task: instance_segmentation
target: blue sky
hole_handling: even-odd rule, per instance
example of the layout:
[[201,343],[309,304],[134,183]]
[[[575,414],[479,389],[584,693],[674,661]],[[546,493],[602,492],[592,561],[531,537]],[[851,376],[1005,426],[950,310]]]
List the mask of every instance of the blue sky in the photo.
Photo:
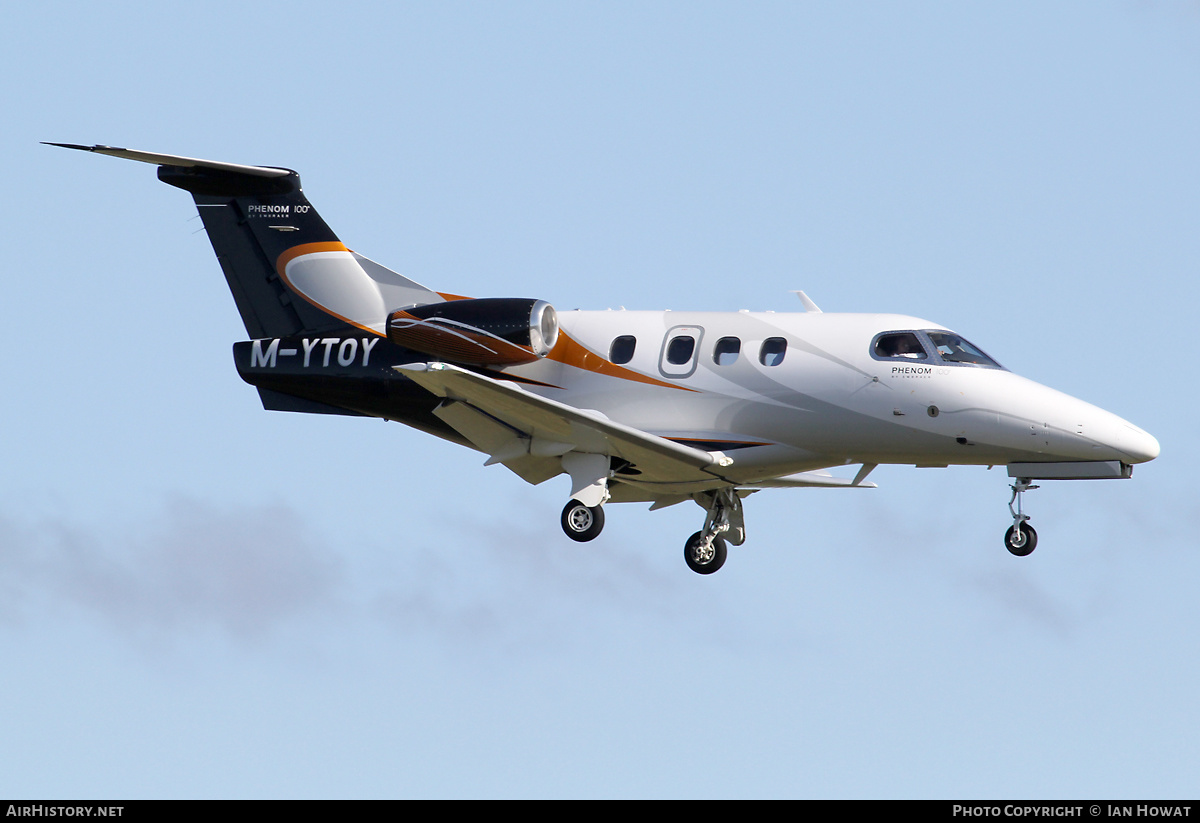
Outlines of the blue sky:
[[[4,113],[4,221],[13,236],[0,291],[10,319],[0,422],[0,795],[36,797],[1194,797],[1199,761],[1196,438],[1192,413],[1200,170],[1200,7],[1193,1],[1098,3],[767,3],[257,4],[28,4],[8,11],[0,43]],[[1002,549],[1009,487],[1001,469],[880,467],[877,491],[766,491],[747,500],[748,542],[710,579],[685,569],[681,544],[703,521],[699,507],[612,506],[602,538],[582,547],[558,529],[565,480],[532,487],[470,452],[391,423],[265,412],[234,370],[229,346],[246,336],[188,196],[156,181],[151,167],[39,146],[42,140],[114,145],[300,170],[308,196],[349,246],[433,288],[481,296],[535,296],[566,308],[799,309],[792,289],[804,289],[824,310],[905,312],[957,329],[1015,371],[1111,410],[1155,434],[1164,452],[1127,482],[1045,485],[1026,499],[1041,545],[1022,561]]]

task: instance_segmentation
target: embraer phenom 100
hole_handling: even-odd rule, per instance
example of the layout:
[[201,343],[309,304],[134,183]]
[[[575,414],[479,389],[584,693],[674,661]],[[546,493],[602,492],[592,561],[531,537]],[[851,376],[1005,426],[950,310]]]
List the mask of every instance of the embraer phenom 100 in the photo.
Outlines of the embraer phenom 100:
[[[805,312],[557,311],[543,300],[505,297],[470,298],[430,290],[346,248],[310,205],[293,170],[241,165],[100,146],[53,144],[158,165],[158,179],[191,193],[251,339],[233,346],[239,376],[257,389],[267,410],[366,416],[394,420],[480,451],[534,485],[565,473],[572,488],[560,522],[567,536],[582,543],[600,535],[606,502],[647,502],[653,510],[692,499],[706,511],[705,523],[685,544],[685,561],[696,573],[711,574],[724,564],[728,545],[744,542],[743,498],[759,489],[808,487],[874,487],[866,478],[878,464],[1008,466],[1012,522],[1003,539],[1011,554],[1022,556],[1034,551],[1038,538],[1021,506],[1023,494],[1044,479],[1129,478],[1134,464],[1155,459],[1160,446],[1151,435],[1111,413],[1013,374],[961,335],[925,320],[899,315],[823,313],[801,292]],[[833,477],[826,468],[859,465],[854,477]]]

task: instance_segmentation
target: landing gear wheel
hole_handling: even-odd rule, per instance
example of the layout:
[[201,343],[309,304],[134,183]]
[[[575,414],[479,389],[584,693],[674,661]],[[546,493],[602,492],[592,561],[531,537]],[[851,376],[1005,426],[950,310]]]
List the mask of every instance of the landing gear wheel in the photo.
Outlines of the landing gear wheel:
[[1009,527],[1005,535],[1005,546],[1012,555],[1023,557],[1032,553],[1037,546],[1037,532],[1026,522],[1019,525],[1019,531],[1016,525]]
[[685,545],[685,560],[690,569],[699,574],[710,574],[719,570],[725,561],[727,556],[726,542],[720,537],[714,537],[707,551],[703,549],[702,532],[697,532],[688,539]]
[[604,514],[601,506],[589,507],[584,505],[578,501],[571,499],[562,510],[561,525],[565,535],[578,542],[585,542],[593,540],[601,533],[604,523]]

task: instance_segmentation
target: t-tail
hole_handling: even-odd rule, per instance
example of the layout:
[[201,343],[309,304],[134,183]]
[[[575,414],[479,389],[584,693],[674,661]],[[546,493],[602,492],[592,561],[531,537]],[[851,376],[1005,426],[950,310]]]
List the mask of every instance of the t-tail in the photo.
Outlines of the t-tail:
[[297,172],[284,168],[235,164],[110,147],[49,143],[61,147],[93,152],[158,165],[158,179],[191,193],[249,335],[253,338],[280,338],[349,328],[385,337],[389,312],[400,307],[441,302],[446,298],[346,248],[306,199]]

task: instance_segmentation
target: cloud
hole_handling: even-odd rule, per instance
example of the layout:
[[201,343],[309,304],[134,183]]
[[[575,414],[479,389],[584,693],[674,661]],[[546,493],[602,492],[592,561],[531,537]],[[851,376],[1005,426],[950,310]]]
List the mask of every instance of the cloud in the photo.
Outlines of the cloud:
[[659,546],[623,543],[611,534],[583,547],[561,536],[552,517],[530,520],[516,502],[492,520],[469,514],[449,522],[430,521],[387,532],[375,543],[348,545],[322,537],[305,515],[286,505],[257,504],[221,506],[177,495],[123,526],[118,515],[86,527],[59,518],[39,521],[0,511],[0,624],[15,627],[57,619],[99,620],[136,644],[153,648],[182,643],[199,634],[214,633],[240,644],[260,644],[285,632],[320,643],[321,632],[333,625],[350,636],[369,636],[378,630],[397,643],[432,641],[443,649],[491,649],[501,654],[517,649],[554,648],[623,627],[670,631],[681,613],[692,613],[718,643],[732,620],[722,589],[688,572],[672,550],[670,567],[656,562]]
[[683,566],[681,552],[671,551],[672,564],[666,569],[652,560],[659,547],[621,544],[614,528],[593,543],[579,544],[567,540],[559,531],[554,518],[541,512],[531,520],[515,503],[487,522],[468,514],[439,528],[437,545],[419,545],[395,557],[396,567],[377,577],[380,583],[371,605],[372,614],[392,632],[426,631],[457,643],[479,644],[504,649],[510,647],[550,646],[587,633],[586,626],[602,633],[608,628],[636,623],[650,630],[674,624],[680,611],[699,611],[698,621],[720,624],[726,612],[716,587],[708,586]]
[[335,602],[344,575],[338,557],[311,536],[297,513],[282,505],[263,505],[223,508],[177,496],[165,503],[161,512],[131,529],[125,541],[63,522],[24,523],[0,514],[0,584],[5,592],[6,609],[0,617],[10,623],[33,619],[39,606],[58,614],[66,607],[82,609],[142,638],[155,637],[184,628],[217,628],[243,641],[260,638],[282,623],[315,610],[328,610]]

